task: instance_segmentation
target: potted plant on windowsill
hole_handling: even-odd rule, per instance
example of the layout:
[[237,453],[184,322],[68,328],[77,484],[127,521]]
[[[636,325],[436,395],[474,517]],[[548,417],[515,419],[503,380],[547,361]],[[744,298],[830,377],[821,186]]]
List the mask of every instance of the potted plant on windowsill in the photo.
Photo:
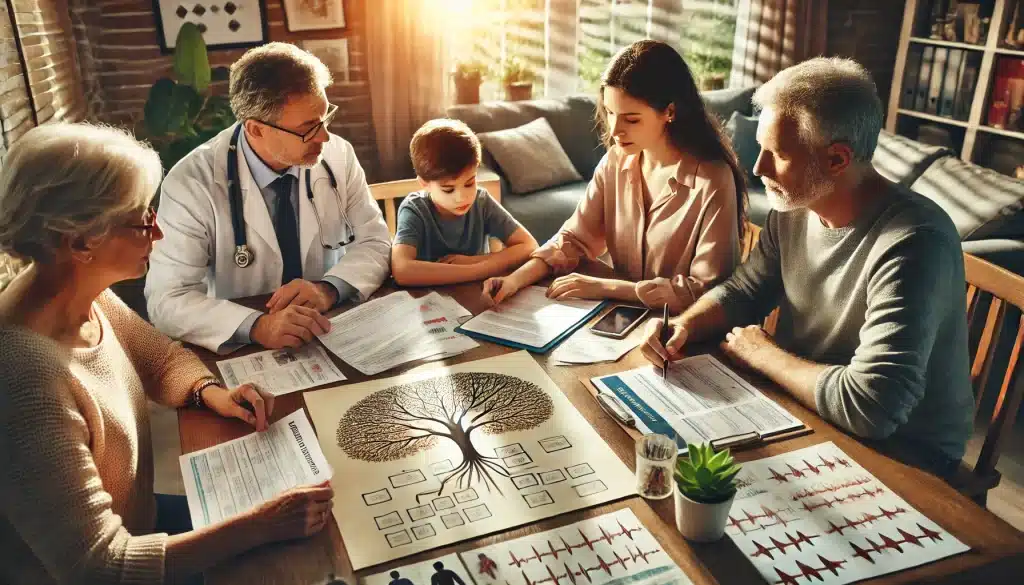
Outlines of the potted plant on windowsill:
[[502,80],[506,91],[506,99],[509,101],[515,101],[528,100],[532,98],[532,93],[533,81],[535,77],[533,72],[527,64],[517,57],[512,57],[506,63],[503,72]]
[[735,479],[741,468],[733,459],[728,449],[715,453],[710,444],[698,445],[690,444],[688,457],[679,457],[674,476],[676,481],[675,512],[677,528],[685,538],[698,542],[714,542],[723,536],[729,512],[737,490]]
[[456,95],[455,104],[475,104],[480,102],[480,86],[489,73],[487,66],[482,62],[474,60],[456,62],[452,72],[452,77],[455,85]]

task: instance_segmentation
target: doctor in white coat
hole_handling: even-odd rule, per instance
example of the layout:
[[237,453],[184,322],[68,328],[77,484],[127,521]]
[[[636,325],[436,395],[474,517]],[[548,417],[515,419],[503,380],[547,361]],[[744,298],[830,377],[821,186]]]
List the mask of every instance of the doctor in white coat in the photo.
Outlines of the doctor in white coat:
[[[270,348],[297,347],[328,331],[331,323],[321,314],[342,302],[366,300],[389,275],[390,235],[350,143],[326,130],[337,109],[327,101],[325,89],[331,82],[330,72],[316,57],[290,44],[272,43],[248,51],[231,67],[230,100],[238,122],[189,154],[169,171],[161,187],[158,218],[165,237],[154,246],[145,291],[150,318],[156,327],[168,335],[223,354],[251,342]],[[264,310],[252,310],[228,299],[274,293]]]

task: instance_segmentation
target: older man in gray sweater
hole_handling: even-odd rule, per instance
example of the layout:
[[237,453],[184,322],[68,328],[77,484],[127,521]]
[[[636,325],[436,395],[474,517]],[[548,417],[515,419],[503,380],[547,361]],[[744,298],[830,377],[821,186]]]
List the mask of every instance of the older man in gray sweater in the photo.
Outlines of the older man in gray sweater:
[[[819,57],[784,70],[754,93],[754,104],[761,109],[757,138],[762,148],[754,172],[763,178],[772,208],[756,248],[735,274],[669,323],[674,332],[664,347],[659,341],[661,320],[651,323],[645,352],[652,360],[679,359],[684,343],[726,337],[721,348],[734,362],[761,373],[825,419],[912,464],[948,477],[961,459],[972,427],[973,400],[968,363],[964,267],[958,235],[949,217],[933,202],[883,178],[870,165],[882,121],[882,106],[869,74],[853,60]],[[781,315],[773,338],[756,325],[777,305]]]

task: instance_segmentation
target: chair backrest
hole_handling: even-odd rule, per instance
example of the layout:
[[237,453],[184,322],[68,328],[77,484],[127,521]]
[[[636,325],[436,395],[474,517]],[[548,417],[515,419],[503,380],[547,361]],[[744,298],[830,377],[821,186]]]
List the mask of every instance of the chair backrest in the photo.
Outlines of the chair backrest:
[[[1024,390],[1024,380],[1019,375],[1021,350],[1024,345],[1024,314],[1019,314],[1024,308],[1024,278],[965,252],[964,257],[967,286],[967,314],[970,330],[981,332],[970,342],[971,378],[976,398],[975,414],[983,402],[987,402],[986,390],[998,388],[993,411],[978,460],[974,467],[975,476],[999,476],[995,468],[1007,437],[1014,424]],[[988,384],[992,372],[1002,376],[1001,385]],[[1012,339],[1012,349],[1005,351]]]
[[[383,204],[385,220],[392,238],[395,236],[397,227],[397,213],[398,201],[411,193],[421,189],[416,178],[371,184],[369,186],[372,197]],[[485,188],[497,202],[501,203],[501,184],[500,179],[496,174],[481,172],[478,176],[477,181],[479,186]]]

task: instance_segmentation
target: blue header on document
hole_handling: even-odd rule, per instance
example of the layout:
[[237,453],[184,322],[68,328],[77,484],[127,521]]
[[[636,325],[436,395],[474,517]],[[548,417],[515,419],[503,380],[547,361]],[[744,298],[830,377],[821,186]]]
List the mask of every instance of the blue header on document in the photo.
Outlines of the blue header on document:
[[651,432],[673,437],[677,434],[670,424],[661,417],[658,413],[639,397],[635,393],[619,376],[613,375],[599,378],[608,387],[623,404],[629,408],[637,419],[638,426],[647,427]]

